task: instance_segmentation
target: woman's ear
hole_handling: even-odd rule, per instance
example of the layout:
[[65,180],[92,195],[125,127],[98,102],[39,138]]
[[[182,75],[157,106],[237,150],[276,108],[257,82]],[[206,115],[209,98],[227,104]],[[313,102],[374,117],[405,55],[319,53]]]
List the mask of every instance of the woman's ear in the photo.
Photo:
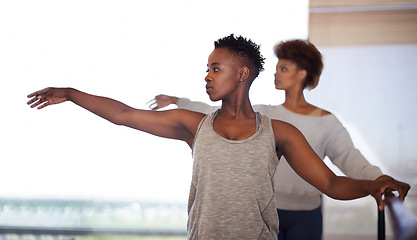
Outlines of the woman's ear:
[[304,69],[302,69],[298,71],[297,76],[298,74],[297,79],[300,81],[304,81],[306,79],[307,75],[307,71]]
[[250,74],[250,71],[248,67],[247,66],[243,66],[243,67],[239,69],[239,79],[240,77],[241,81],[244,81],[249,78]]

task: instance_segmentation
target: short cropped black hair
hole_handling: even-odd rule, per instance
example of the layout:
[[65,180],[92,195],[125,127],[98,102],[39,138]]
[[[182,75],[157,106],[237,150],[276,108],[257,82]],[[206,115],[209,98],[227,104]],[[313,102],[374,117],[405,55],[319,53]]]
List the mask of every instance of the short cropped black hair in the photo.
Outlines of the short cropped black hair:
[[253,79],[255,79],[264,68],[263,66],[265,58],[261,55],[260,50],[260,45],[255,44],[252,40],[245,38],[241,36],[234,36],[234,34],[229,35],[229,36],[219,39],[215,42],[215,49],[222,48],[228,49],[228,50],[237,55],[241,59],[243,64],[248,66],[253,74]]

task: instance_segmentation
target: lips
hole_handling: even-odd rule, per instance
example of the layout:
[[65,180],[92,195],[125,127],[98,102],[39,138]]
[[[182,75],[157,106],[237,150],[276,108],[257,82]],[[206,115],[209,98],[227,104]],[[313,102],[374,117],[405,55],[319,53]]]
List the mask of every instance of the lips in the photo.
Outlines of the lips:
[[214,88],[213,87],[206,85],[206,92],[210,91]]

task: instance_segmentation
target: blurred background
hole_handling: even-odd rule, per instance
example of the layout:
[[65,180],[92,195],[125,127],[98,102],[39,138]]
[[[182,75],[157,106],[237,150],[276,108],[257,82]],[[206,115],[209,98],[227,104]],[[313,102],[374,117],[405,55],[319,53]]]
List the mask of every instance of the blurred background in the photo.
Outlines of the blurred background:
[[[75,235],[94,229],[110,236],[119,230],[126,235],[158,235],[184,239],[187,215],[186,210],[192,165],[191,151],[185,143],[160,138],[109,123],[69,103],[49,107],[40,111],[28,108],[25,95],[48,86],[73,87],[93,94],[111,97],[137,108],[148,108],[147,102],[160,93],[187,97],[212,104],[205,93],[204,82],[207,60],[216,40],[232,33],[250,38],[260,45],[266,60],[265,69],[254,83],[250,93],[253,104],[282,104],[285,93],[275,90],[273,84],[276,61],[272,48],[279,41],[297,38],[310,39],[324,55],[324,70],[318,87],[305,95],[309,101],[335,114],[349,131],[356,146],[370,162],[381,167],[385,172],[413,186],[404,204],[417,216],[417,93],[417,78],[415,74],[417,63],[417,1],[339,0],[260,1],[238,0],[192,1],[188,0],[132,1],[89,0],[85,1],[18,0],[0,2],[0,79],[2,87],[0,137],[0,236],[4,239],[22,239],[22,234],[4,234],[8,228],[21,233],[26,229],[56,229],[55,238],[65,238],[71,229]],[[375,239],[377,226],[377,208],[373,198],[342,202],[324,198],[324,239]],[[23,233],[25,240],[40,237]],[[388,223],[387,236],[393,237]],[[335,172],[342,173],[328,163]]]

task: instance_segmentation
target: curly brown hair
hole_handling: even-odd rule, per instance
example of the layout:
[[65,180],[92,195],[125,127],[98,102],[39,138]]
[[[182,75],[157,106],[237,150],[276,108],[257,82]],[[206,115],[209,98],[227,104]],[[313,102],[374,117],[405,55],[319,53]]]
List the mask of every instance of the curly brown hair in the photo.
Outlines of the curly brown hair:
[[322,56],[318,49],[310,42],[307,40],[303,40],[297,39],[293,40],[283,41],[274,46],[274,51],[278,59],[282,59],[289,60],[296,64],[298,68],[303,69],[307,71],[307,75],[304,84],[304,88],[311,90],[315,88],[319,84],[319,79],[323,69],[323,65]]

